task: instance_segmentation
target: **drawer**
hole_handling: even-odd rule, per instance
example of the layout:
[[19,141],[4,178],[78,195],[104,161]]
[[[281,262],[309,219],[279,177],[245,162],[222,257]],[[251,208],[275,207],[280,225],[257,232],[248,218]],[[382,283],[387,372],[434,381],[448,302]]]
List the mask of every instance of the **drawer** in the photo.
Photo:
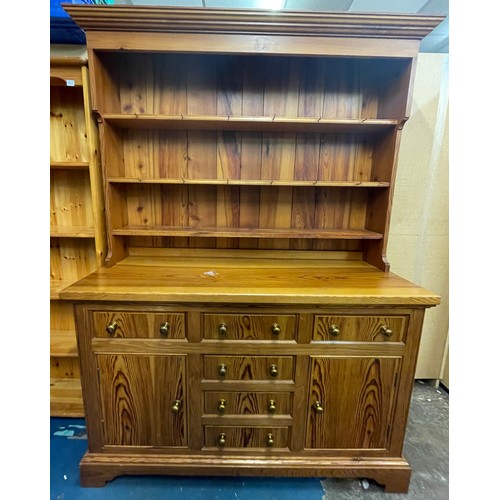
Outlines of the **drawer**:
[[185,338],[185,313],[170,313],[136,312],[132,313],[117,311],[110,311],[108,312],[93,312],[94,336],[108,338],[150,338],[173,339],[180,339]]
[[247,340],[294,340],[296,329],[296,316],[292,315],[253,315],[231,314],[204,314],[203,319],[203,338],[212,339]]
[[221,426],[205,426],[205,447],[224,449],[239,448],[247,448],[288,449],[290,432],[288,427],[243,427]]
[[352,315],[345,316],[337,315],[315,315],[314,325],[312,341],[348,341],[371,342],[405,342],[407,321],[405,316],[358,316]]
[[206,391],[204,394],[204,412],[207,414],[232,415],[291,415],[292,403],[292,394],[280,392],[236,392]]
[[282,357],[272,356],[268,357],[264,356],[232,356],[204,355],[203,371],[205,379],[228,380],[292,380],[294,372],[294,358],[291,356]]

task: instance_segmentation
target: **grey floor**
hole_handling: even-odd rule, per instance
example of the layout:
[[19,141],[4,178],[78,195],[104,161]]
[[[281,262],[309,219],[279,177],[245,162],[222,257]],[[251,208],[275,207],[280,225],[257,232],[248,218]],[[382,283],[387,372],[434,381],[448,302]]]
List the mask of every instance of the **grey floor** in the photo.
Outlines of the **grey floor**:
[[323,500],[359,499],[368,500],[382,499],[401,500],[447,500],[449,496],[449,432],[449,395],[442,387],[435,388],[434,381],[423,381],[419,380],[415,382],[405,442],[404,455],[410,464],[413,470],[408,494],[388,494],[383,492],[383,488],[371,480],[328,479],[320,481],[325,492]]

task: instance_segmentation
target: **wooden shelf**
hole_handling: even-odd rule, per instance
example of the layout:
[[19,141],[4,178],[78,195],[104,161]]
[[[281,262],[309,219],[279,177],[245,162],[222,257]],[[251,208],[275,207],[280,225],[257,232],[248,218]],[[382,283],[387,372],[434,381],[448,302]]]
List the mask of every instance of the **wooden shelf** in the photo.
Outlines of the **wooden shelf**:
[[399,121],[395,119],[347,119],[299,118],[248,116],[201,116],[129,114],[105,114],[103,117],[106,122],[123,128],[152,128],[190,130],[221,130],[271,132],[352,133],[368,133],[392,129],[398,125]]
[[58,379],[52,378],[50,382],[50,412],[51,416],[73,417],[83,417],[84,415],[82,392],[80,379]]
[[50,298],[51,300],[55,300],[59,299],[59,292],[73,283],[73,281],[63,280],[51,280],[50,283]]
[[55,161],[51,161],[50,164],[50,168],[52,169],[67,170],[85,170],[89,168],[89,162],[69,162]]
[[381,239],[384,235],[375,232],[362,229],[341,229],[337,230],[325,229],[315,229],[293,228],[294,229],[279,228],[263,229],[265,228],[211,227],[195,227],[161,226],[148,227],[127,225],[121,228],[112,230],[112,234],[116,236],[152,236],[205,237],[225,237],[248,238],[281,238],[304,239],[316,238],[329,239]]
[[305,180],[258,180],[254,179],[250,180],[238,179],[196,179],[174,178],[142,178],[120,177],[111,177],[107,179],[110,183],[123,184],[163,184],[180,185],[184,184],[191,185],[214,185],[269,186],[290,186],[305,187],[309,186],[314,187],[356,187],[379,188],[385,188],[390,186],[390,182],[358,181],[327,181]]
[[50,355],[56,357],[78,357],[78,353],[76,335],[75,331],[52,330],[50,334]]
[[95,238],[94,228],[86,226],[51,226],[50,231],[50,237],[69,238]]

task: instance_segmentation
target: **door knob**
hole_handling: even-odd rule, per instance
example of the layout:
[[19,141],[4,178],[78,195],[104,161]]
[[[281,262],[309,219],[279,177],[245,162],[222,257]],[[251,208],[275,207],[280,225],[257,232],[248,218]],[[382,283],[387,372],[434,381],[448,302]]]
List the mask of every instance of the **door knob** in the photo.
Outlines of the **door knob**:
[[318,414],[322,414],[324,411],[324,409],[321,402],[317,401],[313,404],[313,410]]

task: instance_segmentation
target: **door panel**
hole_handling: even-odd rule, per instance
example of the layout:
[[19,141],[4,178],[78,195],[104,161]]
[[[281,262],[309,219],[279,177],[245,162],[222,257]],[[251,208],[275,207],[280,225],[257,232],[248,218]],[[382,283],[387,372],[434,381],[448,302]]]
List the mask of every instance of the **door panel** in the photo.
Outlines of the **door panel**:
[[[109,445],[154,446],[186,446],[186,438],[185,434],[186,424],[185,356],[180,355],[172,356],[102,355],[97,355],[100,380],[100,390],[104,437],[104,444]],[[177,412],[172,410],[173,403],[178,400],[180,404]]]
[[[389,428],[396,389],[396,376],[399,369],[400,358],[353,358],[313,357],[311,363],[310,392],[306,436],[306,448],[387,448]],[[316,403],[320,403],[320,409],[314,409]]]

